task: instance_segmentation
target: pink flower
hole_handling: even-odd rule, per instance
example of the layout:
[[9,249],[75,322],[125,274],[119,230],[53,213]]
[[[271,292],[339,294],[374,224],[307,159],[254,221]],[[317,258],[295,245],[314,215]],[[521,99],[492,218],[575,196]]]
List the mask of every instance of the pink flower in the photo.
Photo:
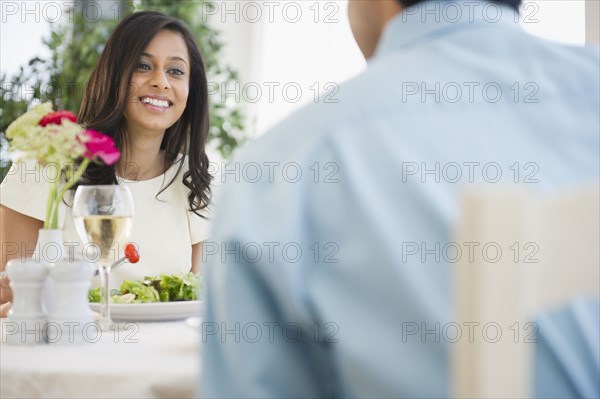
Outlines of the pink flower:
[[47,113],[40,121],[38,125],[44,127],[50,124],[58,125],[62,125],[62,120],[65,119],[69,120],[74,123],[76,123],[77,119],[75,115],[69,111],[58,111],[54,112]]
[[112,165],[118,161],[120,157],[120,152],[115,146],[113,139],[105,135],[94,130],[88,129],[83,134],[85,135],[86,139],[84,143],[86,150],[84,156],[92,161],[100,158],[105,165]]

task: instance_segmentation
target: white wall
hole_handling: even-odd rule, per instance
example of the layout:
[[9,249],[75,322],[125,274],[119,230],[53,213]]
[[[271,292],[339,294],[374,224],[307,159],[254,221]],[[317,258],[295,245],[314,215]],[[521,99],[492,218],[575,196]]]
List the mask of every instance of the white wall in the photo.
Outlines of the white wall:
[[547,39],[552,40],[566,44],[579,45],[585,45],[585,0],[541,0],[535,1],[523,0],[520,15],[520,22],[524,29],[530,33]]
[[[246,102],[247,112],[255,123],[255,130],[258,135],[296,109],[325,93],[326,89],[335,90],[339,83],[361,72],[366,64],[353,40],[347,19],[346,1],[310,1],[279,1],[216,2],[219,9],[214,11],[212,25],[223,32],[223,36],[230,45],[225,51],[224,58],[241,71],[240,99]],[[224,96],[231,100],[235,95],[231,93]],[[214,100],[224,100],[222,96]]]

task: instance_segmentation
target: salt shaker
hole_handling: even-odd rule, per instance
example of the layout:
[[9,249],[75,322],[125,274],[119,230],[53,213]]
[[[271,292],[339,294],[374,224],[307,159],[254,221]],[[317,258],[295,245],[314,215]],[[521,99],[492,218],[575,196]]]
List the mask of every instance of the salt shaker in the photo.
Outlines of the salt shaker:
[[13,302],[8,317],[8,322],[5,329],[7,343],[17,345],[45,344],[45,334],[46,316],[42,304],[42,288],[49,272],[46,264],[35,260],[31,258],[10,260],[7,264],[6,271],[10,281],[10,285],[13,295]]
[[93,272],[93,266],[84,260],[69,260],[65,259],[58,262],[50,271],[50,276],[54,284],[56,295],[56,303],[54,308],[48,316],[47,333],[47,339],[49,344],[79,344],[96,341],[99,333],[99,328],[93,321],[93,317],[88,302],[88,292]]

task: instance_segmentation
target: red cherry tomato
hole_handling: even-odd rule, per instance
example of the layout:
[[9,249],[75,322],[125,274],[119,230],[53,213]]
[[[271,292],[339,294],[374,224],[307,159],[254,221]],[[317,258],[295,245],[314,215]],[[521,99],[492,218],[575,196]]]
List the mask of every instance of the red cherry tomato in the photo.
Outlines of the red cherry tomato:
[[138,252],[134,244],[130,243],[128,243],[125,247],[125,256],[131,264],[132,263],[136,263],[139,261],[140,257]]

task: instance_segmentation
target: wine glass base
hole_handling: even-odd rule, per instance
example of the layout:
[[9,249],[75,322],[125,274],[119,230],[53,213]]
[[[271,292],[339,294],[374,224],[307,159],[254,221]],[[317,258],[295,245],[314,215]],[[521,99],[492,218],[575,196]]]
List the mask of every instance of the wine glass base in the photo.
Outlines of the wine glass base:
[[110,320],[106,321],[96,320],[100,330],[104,332],[117,331],[128,331],[132,329],[131,325],[136,323]]
[[97,322],[102,332],[103,331],[110,331],[114,329],[114,327],[113,327],[116,323],[109,318],[100,318]]

